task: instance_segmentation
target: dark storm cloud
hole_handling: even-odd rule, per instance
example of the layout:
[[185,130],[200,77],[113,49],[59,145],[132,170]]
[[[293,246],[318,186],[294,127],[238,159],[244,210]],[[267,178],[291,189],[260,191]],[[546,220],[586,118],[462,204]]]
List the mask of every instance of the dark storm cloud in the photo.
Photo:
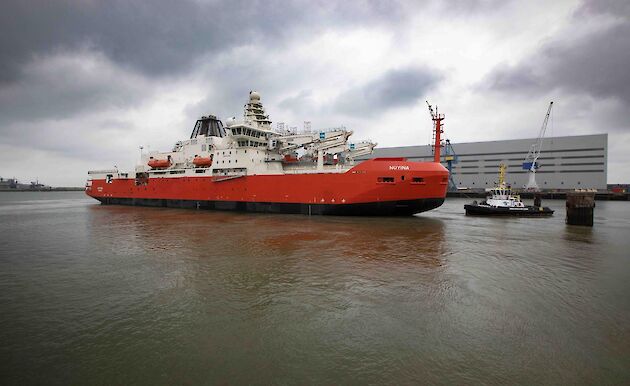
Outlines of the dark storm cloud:
[[27,65],[23,70],[23,77],[18,84],[8,84],[0,88],[0,128],[5,124],[16,121],[32,122],[41,119],[65,119],[79,113],[104,111],[112,109],[126,109],[133,108],[152,92],[154,85],[142,78],[125,73],[114,68],[101,56],[88,52],[68,56],[55,56],[40,60],[35,64]]
[[427,91],[441,79],[441,75],[429,69],[412,67],[408,68],[391,70],[373,80],[342,93],[336,100],[334,104],[337,111],[347,114],[369,115],[382,111],[394,108],[412,105],[425,95]]
[[626,17],[630,16],[630,2],[626,0],[585,0],[575,13],[576,18],[580,18],[585,16],[601,14],[617,15],[619,16]]
[[[15,120],[32,120],[36,118],[55,118],[59,115],[66,117],[86,111],[125,105],[133,106],[152,96],[148,81],[163,82],[165,78],[176,79],[200,68],[210,68],[207,77],[215,79],[221,98],[214,98],[213,111],[227,114],[242,103],[250,86],[268,93],[287,84],[288,74],[283,78],[271,75],[252,58],[245,62],[231,63],[227,66],[214,63],[223,55],[240,46],[250,45],[279,50],[292,39],[313,35],[317,31],[331,27],[344,29],[364,24],[371,27],[385,23],[396,23],[403,19],[408,6],[404,3],[370,0],[355,2],[303,1],[182,1],[159,0],[147,2],[107,1],[32,1],[10,0],[3,3],[0,19],[0,124]],[[136,74],[136,79],[121,79],[99,73],[99,69],[82,68],[81,63],[67,63],[64,69],[57,66],[44,68],[40,64],[51,57],[60,58],[86,53],[93,55],[102,55],[105,62],[110,62],[108,71],[119,66],[121,73]],[[192,106],[193,111],[209,108]],[[40,66],[33,72],[33,63]],[[145,84],[138,84],[144,76]]]
[[[219,53],[229,47],[245,43],[282,44],[285,39],[292,38],[297,34],[313,34],[320,28],[333,27],[339,29],[360,25],[370,27],[384,23],[395,25],[410,16],[423,11],[431,1],[394,1],[374,0],[352,1],[298,1],[260,0],[206,1],[180,0],[130,1],[116,0],[103,1],[57,0],[4,0],[0,17],[0,81],[11,81],[19,76],[21,66],[37,54],[46,54],[59,49],[69,51],[88,44],[114,61],[151,75],[167,75],[185,72],[195,65],[206,52]],[[447,11],[467,14],[499,9],[506,1],[490,0],[452,0],[434,2]]]
[[394,3],[379,1],[343,2],[332,4],[327,2],[237,1],[220,2],[216,1],[203,2],[186,0],[174,1],[167,0],[132,2],[118,0],[106,1],[80,1],[10,0],[4,2],[0,16],[0,80],[11,81],[19,76],[21,66],[30,60],[34,54],[46,54],[59,49],[70,51],[88,44],[114,61],[151,75],[166,75],[188,71],[207,52],[219,53],[226,48],[245,43],[282,43],[283,38],[291,36],[303,26],[344,25],[367,22],[374,23],[399,20],[402,16],[401,5]]
[[619,22],[607,28],[575,40],[571,39],[572,31],[566,31],[557,39],[545,45],[536,53],[514,66],[506,66],[495,70],[484,82],[490,89],[508,92],[530,94],[545,93],[558,89],[571,93],[582,93],[598,98],[615,98],[630,107],[630,38],[630,8],[627,1],[609,1],[605,2],[587,2],[575,12],[575,23],[579,23],[593,14],[609,13],[621,18]]

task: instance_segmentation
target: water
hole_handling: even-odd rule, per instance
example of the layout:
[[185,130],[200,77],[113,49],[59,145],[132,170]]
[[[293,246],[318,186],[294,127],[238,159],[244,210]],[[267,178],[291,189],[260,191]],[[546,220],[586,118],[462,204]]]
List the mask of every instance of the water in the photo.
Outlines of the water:
[[564,225],[564,201],[545,201],[557,211],[553,219],[470,218],[463,215],[464,200],[450,199],[441,208],[414,218],[356,218],[250,214],[187,210],[101,206],[79,192],[57,193],[0,193],[0,384],[216,384],[366,384],[628,384],[630,380],[630,204],[621,202],[597,202],[595,224],[592,229]]

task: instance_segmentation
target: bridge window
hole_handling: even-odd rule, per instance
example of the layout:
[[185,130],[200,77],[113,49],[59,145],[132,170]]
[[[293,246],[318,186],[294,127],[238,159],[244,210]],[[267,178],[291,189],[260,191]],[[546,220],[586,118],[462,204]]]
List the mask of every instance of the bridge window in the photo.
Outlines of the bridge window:
[[416,184],[420,184],[424,183],[424,179],[421,177],[413,177],[412,182],[412,183]]
[[394,183],[395,180],[394,177],[378,177],[377,180],[378,183]]

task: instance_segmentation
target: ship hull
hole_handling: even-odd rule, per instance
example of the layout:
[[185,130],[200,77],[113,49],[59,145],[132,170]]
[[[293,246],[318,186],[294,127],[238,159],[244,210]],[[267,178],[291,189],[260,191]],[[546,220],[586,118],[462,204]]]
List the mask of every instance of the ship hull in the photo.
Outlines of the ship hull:
[[438,163],[409,162],[403,159],[375,159],[363,162],[348,171],[339,173],[316,173],[240,176],[205,176],[157,177],[140,182],[134,178],[114,178],[109,182],[97,179],[91,181],[86,190],[87,194],[105,204],[228,210],[273,213],[292,213],[318,215],[388,216],[406,216],[437,208],[444,202],[448,180],[448,171]]
[[181,208],[268,213],[300,214],[311,215],[365,216],[408,216],[437,208],[443,204],[444,198],[434,198],[410,200],[375,202],[352,204],[319,204],[264,202],[222,201],[211,201],[156,199],[130,198],[103,197],[97,199],[104,205],[120,205],[135,206]]

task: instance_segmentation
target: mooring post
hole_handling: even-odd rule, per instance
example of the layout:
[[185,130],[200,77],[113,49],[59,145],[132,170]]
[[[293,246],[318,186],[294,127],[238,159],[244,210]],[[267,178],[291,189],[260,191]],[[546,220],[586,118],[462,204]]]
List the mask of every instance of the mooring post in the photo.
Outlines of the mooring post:
[[593,226],[593,222],[595,202],[594,198],[596,194],[593,192],[577,191],[575,192],[568,192],[566,196],[566,223],[572,225]]

